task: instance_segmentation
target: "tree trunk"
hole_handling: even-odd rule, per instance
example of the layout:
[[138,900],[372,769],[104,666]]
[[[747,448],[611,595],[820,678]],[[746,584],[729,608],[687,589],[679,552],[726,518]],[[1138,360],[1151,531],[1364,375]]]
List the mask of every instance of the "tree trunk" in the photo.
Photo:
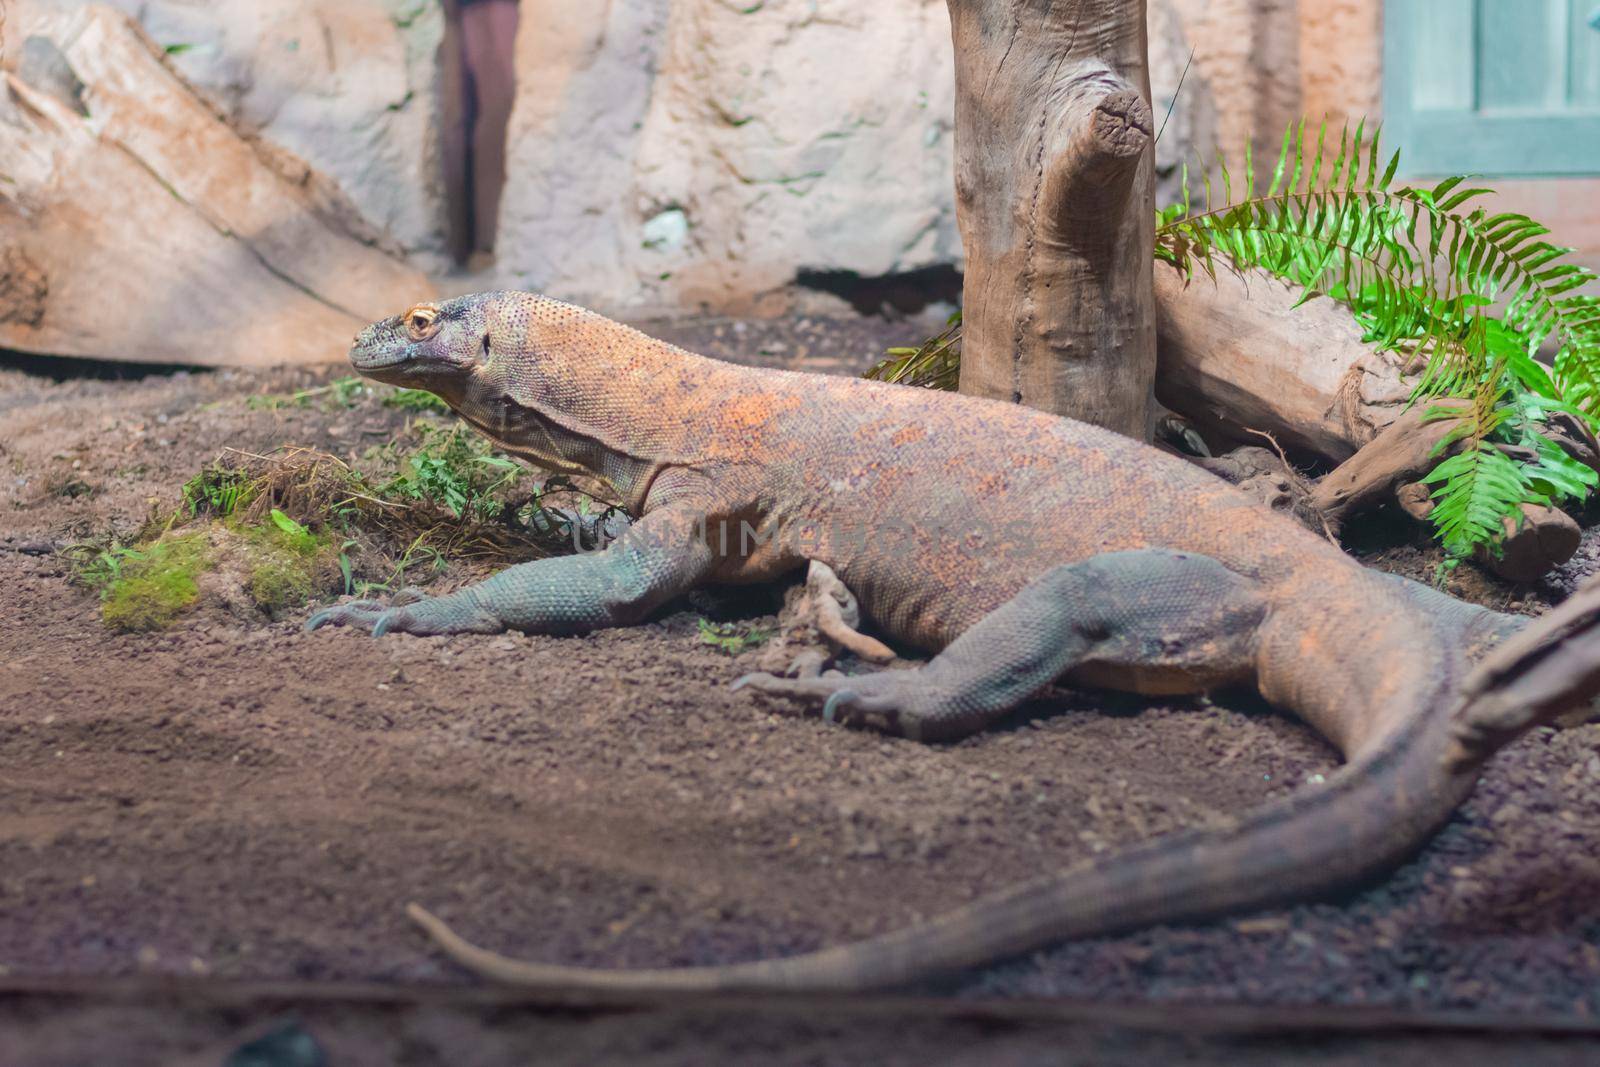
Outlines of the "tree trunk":
[[1153,162],[1144,0],[1083,0],[1069,5],[1040,0],[949,0],[956,62],[956,198],[966,258],[961,392],[1017,402],[1146,438],[1155,369],[1154,299],[1152,290]]

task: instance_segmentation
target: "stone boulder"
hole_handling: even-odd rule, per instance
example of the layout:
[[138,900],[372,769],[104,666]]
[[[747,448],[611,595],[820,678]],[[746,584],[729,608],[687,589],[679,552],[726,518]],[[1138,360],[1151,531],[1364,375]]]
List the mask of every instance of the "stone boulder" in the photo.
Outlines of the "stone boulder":
[[510,175],[498,240],[503,279],[600,305],[779,310],[800,271],[844,271],[872,277],[957,262],[959,256],[951,177],[953,64],[945,0],[749,0],[735,4],[721,0],[525,0],[518,44],[519,93],[511,130]]
[[[199,4],[177,0],[109,0],[135,20],[167,54],[173,68],[217,106],[234,126],[290,151],[338,185],[364,218],[426,267],[442,267],[444,206],[439,149],[439,51],[445,27],[439,0],[212,0]],[[60,7],[82,6],[88,0],[53,0]]]
[[147,362],[228,365],[331,361],[341,359],[353,334],[367,321],[400,311],[433,291],[425,275],[388,252],[335,184],[286,151],[239,133],[168,67],[162,50],[125,16],[105,6],[23,4],[11,10],[7,37],[22,42],[0,101],[0,291],[0,346],[28,352]]

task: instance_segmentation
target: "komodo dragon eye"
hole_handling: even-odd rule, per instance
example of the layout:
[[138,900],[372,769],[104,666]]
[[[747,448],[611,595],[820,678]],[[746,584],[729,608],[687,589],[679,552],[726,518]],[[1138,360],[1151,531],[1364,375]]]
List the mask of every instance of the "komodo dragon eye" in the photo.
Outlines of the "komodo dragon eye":
[[421,341],[427,339],[439,317],[439,313],[436,309],[426,306],[418,306],[413,308],[403,316],[408,333],[414,341]]

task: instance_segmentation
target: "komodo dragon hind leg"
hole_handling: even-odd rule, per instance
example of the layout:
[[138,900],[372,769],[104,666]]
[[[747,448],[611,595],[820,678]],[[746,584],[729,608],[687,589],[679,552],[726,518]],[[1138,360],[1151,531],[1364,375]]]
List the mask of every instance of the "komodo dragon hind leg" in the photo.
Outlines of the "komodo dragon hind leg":
[[1494,648],[1532,623],[1532,617],[1504,613],[1460,600],[1426,584],[1394,574],[1382,574],[1404,595],[1433,618],[1443,633],[1450,635],[1470,662],[1478,662]]
[[781,678],[766,674],[745,675],[734,687],[824,701],[823,716],[831,721],[843,707],[857,718],[878,720],[891,731],[922,740],[950,739],[979,731],[1069,670],[1106,671],[1126,688],[1149,692],[1193,692],[1248,677],[1252,669],[1256,632],[1267,608],[1255,585],[1209,557],[1154,549],[1111,553],[1052,569],[970,628],[925,666],[848,677],[834,671],[817,678]]

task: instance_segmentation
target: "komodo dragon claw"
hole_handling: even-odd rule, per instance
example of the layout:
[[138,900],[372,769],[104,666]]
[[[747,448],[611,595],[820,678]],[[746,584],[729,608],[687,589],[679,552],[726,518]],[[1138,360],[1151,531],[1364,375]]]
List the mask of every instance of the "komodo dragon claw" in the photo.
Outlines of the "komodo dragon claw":
[[838,708],[846,704],[852,704],[860,700],[860,694],[854,690],[849,688],[836,691],[828,697],[823,707],[822,716],[825,722],[835,723]]
[[457,596],[431,598],[415,587],[405,587],[388,602],[372,599],[360,599],[327,608],[311,616],[304,628],[308,633],[327,625],[347,626],[368,631],[374,638],[392,632],[428,636],[463,633],[497,633],[505,628],[501,621],[478,608],[470,599]]
[[732,690],[751,688],[763,693],[803,699],[823,699],[821,718],[830,724],[839,722],[839,711],[847,707],[859,715],[870,714],[884,716],[886,728],[915,737],[922,713],[923,693],[915,681],[913,671],[892,670],[848,677],[838,671],[829,671],[817,677],[784,678],[763,672],[746,674],[733,683]]
[[821,716],[824,721],[832,724],[838,722],[837,715],[840,707],[857,702],[861,695],[852,688],[836,688],[833,679],[844,679],[837,671],[831,671],[824,675],[794,678],[779,677],[767,672],[754,672],[741,676],[730,685],[730,693],[749,687],[764,693],[797,697],[825,696]]

